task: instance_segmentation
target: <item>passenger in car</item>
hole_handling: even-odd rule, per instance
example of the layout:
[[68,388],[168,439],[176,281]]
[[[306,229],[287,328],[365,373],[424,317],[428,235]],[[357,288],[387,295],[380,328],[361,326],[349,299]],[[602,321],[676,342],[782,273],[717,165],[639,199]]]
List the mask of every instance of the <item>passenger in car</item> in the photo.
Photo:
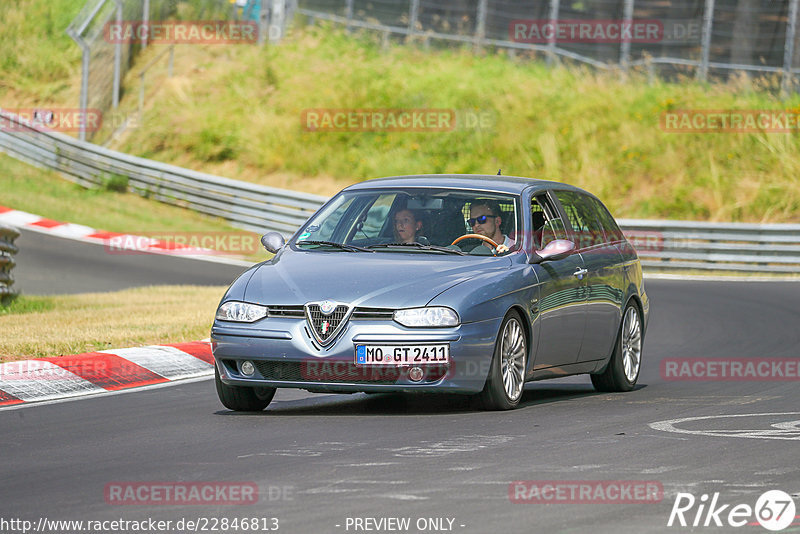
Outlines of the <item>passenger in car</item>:
[[421,232],[423,227],[423,223],[421,219],[415,211],[408,209],[401,209],[394,214],[394,230],[395,238],[398,243],[410,243],[418,241],[417,237]]

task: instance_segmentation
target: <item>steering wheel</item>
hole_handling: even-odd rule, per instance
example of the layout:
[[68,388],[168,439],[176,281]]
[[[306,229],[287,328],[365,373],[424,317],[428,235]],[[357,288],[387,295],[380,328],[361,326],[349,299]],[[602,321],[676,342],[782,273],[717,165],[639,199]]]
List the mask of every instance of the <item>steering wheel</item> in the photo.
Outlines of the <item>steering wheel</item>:
[[451,245],[455,245],[461,241],[467,239],[473,238],[482,240],[492,245],[493,249],[497,250],[498,245],[495,241],[483,235],[477,234],[471,233],[473,234],[466,234],[455,239]]

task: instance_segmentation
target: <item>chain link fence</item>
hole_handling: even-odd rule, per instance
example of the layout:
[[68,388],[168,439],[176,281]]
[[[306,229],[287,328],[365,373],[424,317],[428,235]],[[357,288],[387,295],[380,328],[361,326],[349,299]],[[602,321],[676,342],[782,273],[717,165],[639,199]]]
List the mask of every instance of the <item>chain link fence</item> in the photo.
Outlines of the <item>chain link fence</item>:
[[519,2],[511,0],[452,0],[447,2],[430,0],[297,0],[298,12],[312,21],[319,19],[334,21],[350,28],[366,28],[405,38],[420,38],[427,42],[435,41],[470,43],[477,47],[492,46],[542,55],[551,62],[566,59],[606,69],[642,67],[650,74],[671,77],[691,75],[703,79],[724,79],[734,71],[779,75],[783,91],[795,90],[793,76],[800,71],[800,54],[795,53],[800,44],[797,30],[798,0],[772,0],[768,2],[753,0],[549,0],[538,2]]
[[[121,81],[132,66],[134,57],[147,47],[147,40],[138,41],[133,39],[129,42],[114,42],[108,35],[109,24],[136,21],[158,22],[168,20],[201,20],[205,19],[228,20],[237,16],[237,9],[227,0],[88,0],[66,31],[82,50],[82,77],[80,110],[97,110],[103,114],[118,107],[123,90]],[[80,140],[93,139],[98,134],[98,130],[83,126],[80,130]]]

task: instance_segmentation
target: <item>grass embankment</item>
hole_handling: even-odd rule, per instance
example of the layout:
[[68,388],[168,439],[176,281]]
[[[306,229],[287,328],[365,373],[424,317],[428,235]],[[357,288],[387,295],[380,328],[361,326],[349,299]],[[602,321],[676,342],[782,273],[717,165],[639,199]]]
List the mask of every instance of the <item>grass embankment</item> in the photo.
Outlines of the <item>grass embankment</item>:
[[[568,181],[597,193],[619,217],[780,222],[800,221],[800,140],[797,134],[669,134],[659,128],[659,114],[668,109],[799,109],[800,96],[781,101],[769,87],[745,81],[709,86],[691,81],[649,84],[637,75],[623,82],[618,75],[566,68],[550,69],[519,54],[513,59],[502,53],[473,54],[471,48],[428,51],[412,46],[393,45],[384,51],[375,34],[348,35],[341,31],[318,27],[295,31],[277,47],[178,45],[174,78],[165,79],[165,58],[148,74],[144,124],[127,132],[114,146],[127,152],[234,178],[328,195],[347,184],[376,176],[432,172],[503,173]],[[80,52],[63,31],[82,6],[84,0],[22,0],[0,3],[0,106],[48,105],[74,107],[79,97]],[[301,126],[302,110],[320,108],[450,108],[492,116],[489,128],[424,133],[348,132],[307,132]],[[133,110],[138,102],[138,71],[164,48],[156,44],[139,57],[126,80],[122,109]]]
[[41,297],[21,296],[8,307],[0,309],[0,361],[10,361],[28,358],[72,354],[123,347],[199,340],[208,337],[217,305],[226,288],[194,286],[159,286],[131,289],[115,292]]
[[[384,51],[374,36],[351,37],[338,30],[315,28],[295,32],[278,46],[260,48],[249,46],[179,46],[176,55],[176,76],[163,84],[148,102],[143,127],[131,131],[118,145],[125,151],[239,179],[330,194],[344,185],[372,177],[411,173],[494,173],[501,167],[504,173],[568,181],[600,195],[618,217],[636,217],[739,221],[800,221],[800,141],[797,134],[665,133],[658,124],[662,111],[673,109],[796,109],[800,103],[798,95],[784,101],[755,84],[742,82],[719,85],[655,82],[634,76],[626,83],[618,75],[563,68],[550,69],[538,62],[492,53],[476,57],[470,49],[435,51],[396,45]],[[316,108],[446,108],[487,113],[495,119],[491,128],[421,133],[387,132],[306,132],[301,125],[301,111]]]
[[24,108],[36,106],[44,106],[76,108],[79,104],[81,56],[80,48],[65,32],[69,23],[76,17],[86,0],[3,0],[0,4],[0,84],[0,108]]

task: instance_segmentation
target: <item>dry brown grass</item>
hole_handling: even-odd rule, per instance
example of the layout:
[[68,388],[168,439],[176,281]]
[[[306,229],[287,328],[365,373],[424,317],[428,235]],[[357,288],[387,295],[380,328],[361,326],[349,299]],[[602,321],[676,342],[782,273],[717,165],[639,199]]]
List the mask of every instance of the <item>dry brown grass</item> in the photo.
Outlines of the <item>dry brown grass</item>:
[[225,291],[224,287],[182,286],[154,286],[107,293],[95,293],[34,298],[40,303],[33,311],[14,313],[14,307],[24,308],[24,303],[15,304],[9,313],[0,315],[0,362],[154,344],[195,341],[208,337],[216,308]]

